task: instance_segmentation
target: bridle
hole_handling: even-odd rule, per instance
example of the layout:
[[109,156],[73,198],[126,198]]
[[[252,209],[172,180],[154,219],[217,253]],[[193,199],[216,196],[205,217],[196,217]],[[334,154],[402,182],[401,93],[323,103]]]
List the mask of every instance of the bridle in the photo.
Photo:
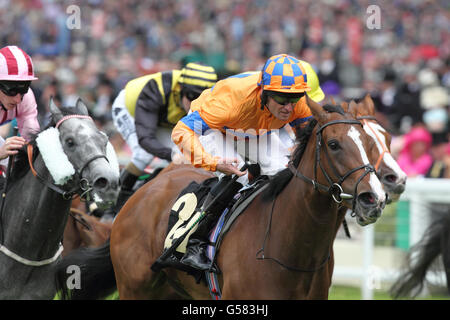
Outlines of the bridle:
[[[69,191],[65,190],[50,182],[38,174],[33,165],[33,148],[32,144],[28,144],[27,147],[28,159],[31,171],[36,178],[42,183],[54,191],[62,195],[63,199],[68,201],[72,200],[74,196],[80,192],[80,199],[90,200],[90,192],[92,189],[88,180],[82,177],[83,170],[93,161],[100,158],[104,158],[109,162],[105,155],[96,155],[89,159],[81,168],[78,172],[78,185]],[[48,265],[56,261],[63,251],[63,247],[61,243],[53,256],[46,259],[36,261],[25,258],[8,249],[3,243],[3,230],[1,230],[0,252],[20,263],[28,266],[37,267]],[[66,120],[73,118],[92,119],[91,117],[84,115],[69,115],[60,119],[55,126],[56,129]],[[0,223],[3,210],[3,204],[0,210]],[[3,199],[2,205],[5,200]]]
[[[359,184],[365,176],[372,172],[376,172],[374,168],[371,164],[361,165],[348,171],[342,176],[339,174],[329,155],[325,149],[325,154],[328,162],[333,171],[334,175],[338,178],[338,182],[333,182],[329,175],[323,167],[320,155],[320,151],[322,144],[322,132],[326,127],[337,124],[356,124],[362,126],[361,121],[349,119],[350,120],[336,120],[326,123],[319,127],[316,133],[315,161],[314,164],[314,179],[310,179],[304,175],[294,166],[292,162],[289,162],[288,167],[294,176],[312,184],[315,190],[321,190],[330,194],[335,202],[339,204],[344,200],[349,200],[353,199],[352,207],[353,213],[355,208],[357,195],[357,189]],[[275,197],[270,214],[269,221],[262,247],[256,252],[256,260],[271,260],[287,270],[295,272],[316,272],[325,266],[331,257],[331,249],[328,253],[324,260],[316,267],[309,269],[301,268],[287,265],[275,258],[266,256],[264,253],[266,244],[271,227],[272,217],[274,210],[276,198]],[[364,168],[364,172],[359,176],[355,186],[353,195],[348,194],[343,192],[342,183],[352,174]],[[329,185],[327,186],[317,182],[317,165],[319,166]]]
[[[95,160],[102,158],[109,162],[108,158],[104,154],[95,155],[88,159],[81,169],[76,172],[78,175],[78,185],[73,188],[69,190],[65,190],[50,182],[38,174],[33,165],[32,156],[33,158],[33,146],[28,143],[27,148],[28,160],[30,168],[33,174],[38,180],[49,188],[58,193],[61,194],[64,200],[72,200],[79,192],[81,200],[90,201],[91,197],[90,193],[93,189],[88,180],[82,177],[83,172],[89,165],[89,164]],[[84,115],[75,115],[69,115],[62,118],[56,123],[55,128],[58,129],[61,124],[65,121],[69,119],[75,118],[88,119],[93,119],[91,117]]]
[[[326,123],[319,127],[316,133],[315,162],[314,160],[314,179],[309,178],[304,175],[294,166],[292,162],[288,163],[288,167],[295,177],[300,178],[305,181],[312,184],[313,188],[316,190],[321,190],[330,194],[335,202],[339,204],[344,200],[352,200],[352,211],[354,212],[356,204],[357,190],[359,184],[365,176],[370,173],[375,172],[375,168],[369,164],[364,164],[350,170],[341,176],[331,160],[326,148],[324,153],[334,175],[338,178],[338,182],[333,182],[329,175],[323,167],[320,155],[321,155],[322,137],[322,131],[329,126],[339,124],[356,124],[362,126],[361,122],[357,120],[348,119],[350,120],[336,120]],[[349,176],[362,169],[365,171],[359,176],[355,185],[353,195],[349,194],[343,192],[342,184]],[[329,185],[327,186],[317,182],[317,166],[319,166]]]

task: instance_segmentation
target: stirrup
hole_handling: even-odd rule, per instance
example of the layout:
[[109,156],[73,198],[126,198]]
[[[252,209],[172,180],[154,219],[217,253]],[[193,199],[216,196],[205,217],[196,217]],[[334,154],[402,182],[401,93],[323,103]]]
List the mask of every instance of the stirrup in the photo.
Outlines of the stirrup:
[[201,264],[201,265],[197,263],[191,259],[189,259],[190,256],[186,257],[184,256],[180,261],[181,265],[187,266],[196,270],[203,271],[207,271],[213,273],[219,274],[219,270],[218,269],[214,263],[208,259],[208,263]]
[[181,263],[192,267],[199,270],[206,270],[210,268],[211,262],[206,253],[208,242],[202,240],[197,238],[194,238],[189,240],[187,245],[185,254],[180,261]]

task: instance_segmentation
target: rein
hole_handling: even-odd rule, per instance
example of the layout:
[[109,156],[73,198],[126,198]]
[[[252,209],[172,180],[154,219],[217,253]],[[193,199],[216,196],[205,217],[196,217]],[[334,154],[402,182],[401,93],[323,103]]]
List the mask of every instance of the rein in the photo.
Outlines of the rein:
[[[104,155],[97,155],[88,160],[82,167],[79,173],[80,179],[79,185],[71,190],[66,191],[54,184],[41,177],[33,166],[33,148],[32,144],[27,144],[27,153],[30,169],[33,175],[43,184],[57,193],[61,194],[64,200],[71,201],[78,191],[81,191],[80,199],[85,196],[88,201],[90,197],[90,192],[92,189],[87,179],[81,178],[83,170],[93,161],[100,158],[104,158],[108,161],[107,157]],[[63,251],[63,247],[61,243],[53,256],[47,259],[36,261],[24,258],[13,252],[2,244],[0,244],[0,252],[20,263],[29,266],[38,267],[50,264],[56,261]],[[74,118],[91,119],[91,117],[84,115],[69,115],[60,119],[55,126],[57,128],[66,120]],[[2,207],[5,200],[5,196],[3,196]]]
[[[58,249],[52,257],[42,260],[34,261],[36,260],[30,260],[23,257],[8,249],[3,243],[3,231],[2,236],[0,247],[0,252],[1,252],[10,258],[24,265],[35,267],[45,266],[54,262],[58,259],[61,254],[63,250],[63,246],[60,242]],[[33,167],[31,162],[32,154],[32,145],[28,143],[27,148],[28,154],[28,158],[33,175],[39,178],[43,182],[47,182],[39,176]],[[57,186],[44,183],[49,187],[59,193],[58,189],[65,193],[65,191],[60,189]],[[6,199],[6,194],[4,194],[2,201],[2,206],[1,211],[3,211],[3,205]],[[66,200],[71,200],[69,199],[63,198]],[[5,184],[8,182],[6,180]],[[10,168],[10,165],[7,167]],[[0,213],[3,214],[3,212]]]
[[[80,180],[79,185],[71,190],[66,191],[52,183],[49,182],[40,176],[35,169],[32,162],[33,148],[32,144],[28,144],[27,147],[28,160],[30,168],[34,176],[42,183],[49,188],[58,193],[61,194],[64,200],[72,200],[79,190],[81,193],[80,198],[89,201],[90,199],[90,192],[92,189],[87,179],[82,178],[83,171],[87,168],[89,164],[95,160],[102,158],[106,159],[109,162],[108,158],[104,155],[96,155],[91,158],[82,166],[78,173]],[[90,116],[73,114],[74,115],[68,115],[63,117],[56,123],[55,127],[57,130],[64,121],[75,118],[86,119],[92,119]]]
[[289,266],[277,259],[272,257],[266,257],[264,254],[267,239],[270,232],[272,221],[273,214],[276,200],[276,197],[273,201],[273,203],[270,214],[269,221],[261,249],[258,250],[256,254],[256,260],[269,260],[273,261],[282,267],[290,271],[297,272],[303,272],[308,273],[315,272],[319,270],[324,267],[329,260],[331,256],[331,252],[329,249],[327,257],[320,264],[320,265],[312,269],[306,269],[295,267]]
[[[33,153],[33,147],[30,143],[27,146],[27,152],[29,165],[32,173],[40,182],[49,188],[58,193],[61,194],[64,200],[71,200],[74,198],[73,197],[80,188],[77,187],[69,191],[64,190],[56,185],[47,181],[47,180],[43,178],[38,174],[33,165],[32,159]],[[81,186],[81,181],[80,184]]]
[[[338,182],[333,182],[321,164],[320,151],[322,144],[322,132],[326,127],[337,124],[353,124],[362,125],[359,120],[335,120],[324,124],[317,130],[316,135],[315,161],[314,164],[314,179],[310,179],[304,175],[294,166],[292,162],[289,162],[288,167],[294,176],[312,184],[313,188],[316,190],[321,190],[330,194],[335,202],[339,204],[344,200],[348,200],[353,199],[352,204],[352,209],[354,213],[356,202],[356,196],[358,185],[367,174],[376,171],[372,165],[361,165],[346,172],[342,177],[337,171],[331,160],[330,156],[325,152],[326,158],[334,173],[338,178]],[[331,250],[328,250],[328,255],[317,267],[310,269],[306,269],[289,266],[277,259],[272,257],[266,257],[264,254],[266,244],[271,227],[276,198],[275,197],[271,210],[268,224],[263,243],[262,248],[257,251],[256,256],[256,260],[269,260],[273,261],[282,267],[290,271],[297,272],[316,272],[325,266],[328,262],[331,256]],[[355,186],[353,195],[348,194],[343,192],[342,183],[352,174],[364,168],[364,172],[359,177]],[[329,186],[317,182],[317,166],[318,164],[328,182]]]

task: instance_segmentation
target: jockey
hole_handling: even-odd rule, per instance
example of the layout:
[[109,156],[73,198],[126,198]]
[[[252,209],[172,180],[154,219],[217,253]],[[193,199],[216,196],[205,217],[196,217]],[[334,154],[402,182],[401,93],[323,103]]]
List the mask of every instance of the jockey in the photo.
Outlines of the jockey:
[[6,167],[8,162],[7,159],[10,155],[18,154],[17,150],[22,148],[31,135],[40,131],[40,127],[37,118],[38,113],[36,101],[32,90],[30,87],[31,81],[36,80],[32,61],[29,55],[17,46],[7,46],[0,49],[0,125],[6,124],[16,118],[20,136],[13,136],[9,137],[5,140],[0,136],[0,165]]
[[[301,126],[312,118],[305,96],[306,92],[319,102],[323,97],[323,93],[318,84],[317,76],[309,64],[286,54],[279,54],[268,59],[261,72],[248,72],[235,75],[220,81],[210,90],[205,90],[191,105],[191,113],[180,120],[172,131],[172,139],[182,152],[187,161],[195,166],[214,172],[221,178],[218,184],[211,191],[213,197],[222,186],[228,184],[230,180],[229,175],[235,174],[239,177],[209,211],[189,240],[186,253],[180,262],[197,269],[208,270],[211,264],[205,253],[207,242],[206,238],[210,228],[238,190],[249,181],[247,172],[238,170],[244,163],[244,158],[260,165],[261,174],[273,175],[286,167],[292,144],[291,139],[281,140],[277,131],[288,124],[294,127]],[[314,90],[308,85],[311,77]]]
[[132,189],[138,177],[144,173],[144,169],[149,165],[155,156],[164,160],[164,167],[172,160],[172,149],[174,145],[171,139],[171,131],[174,125],[184,116],[188,113],[191,102],[199,96],[203,90],[212,87],[218,79],[213,67],[195,63],[189,63],[180,70],[175,70],[146,75],[129,81],[113,102],[112,109],[113,122],[124,139],[132,150],[132,157],[120,176],[121,188],[113,214],[117,213],[132,193]]

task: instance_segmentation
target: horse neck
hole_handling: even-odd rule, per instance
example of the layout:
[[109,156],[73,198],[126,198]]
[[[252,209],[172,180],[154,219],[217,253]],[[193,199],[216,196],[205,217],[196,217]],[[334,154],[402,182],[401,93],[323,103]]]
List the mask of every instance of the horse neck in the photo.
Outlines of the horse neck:
[[[340,224],[337,213],[338,209],[337,205],[328,194],[314,190],[312,184],[294,176],[277,199],[277,205],[275,209],[279,215],[278,220],[278,230],[273,232],[284,235],[284,244],[279,244],[285,248],[290,248],[291,262],[297,260],[299,265],[305,268],[312,268],[316,267],[330,254],[338,225]],[[310,141],[300,163],[298,170],[310,178],[314,178],[314,164],[312,159],[314,159],[314,144]]]
[[[41,258],[47,258],[55,253],[55,249],[59,246],[67,219],[71,201],[64,200],[61,195],[57,193],[45,186],[34,176],[30,170],[27,174],[15,181],[11,182],[6,198],[2,216],[4,237],[4,245],[14,252],[36,259]],[[41,177],[48,181],[52,181],[40,155],[38,155],[33,165]]]

